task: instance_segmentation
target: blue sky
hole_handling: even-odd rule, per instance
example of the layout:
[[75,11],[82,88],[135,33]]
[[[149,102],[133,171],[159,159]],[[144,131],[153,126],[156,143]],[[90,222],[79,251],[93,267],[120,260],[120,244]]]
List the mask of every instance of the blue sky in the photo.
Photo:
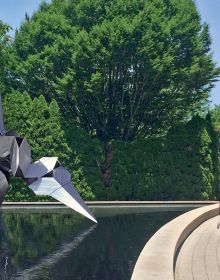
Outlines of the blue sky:
[[[220,0],[195,0],[197,6],[201,16],[202,20],[209,24],[210,32],[212,40],[212,50],[214,59],[220,67],[220,31],[219,33],[220,25],[220,18],[219,14],[220,10]],[[38,6],[41,2],[41,0],[0,0],[0,19],[5,22],[9,24],[13,29],[18,28],[21,23],[24,19],[26,11],[30,15],[36,10]],[[216,104],[220,104],[220,82],[218,82],[214,88],[211,93],[211,97],[212,105]]]

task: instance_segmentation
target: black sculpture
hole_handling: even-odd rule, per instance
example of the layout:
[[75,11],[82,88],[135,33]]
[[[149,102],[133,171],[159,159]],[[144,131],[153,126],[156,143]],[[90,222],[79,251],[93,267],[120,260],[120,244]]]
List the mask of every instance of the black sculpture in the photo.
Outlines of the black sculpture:
[[59,162],[57,157],[44,157],[36,162],[32,163],[31,156],[31,149],[26,139],[18,136],[15,131],[6,131],[4,127],[2,105],[1,95],[0,97],[0,202],[1,204],[8,189],[8,184],[9,176],[11,175],[22,178],[33,192],[38,195],[48,195],[58,200],[74,210],[80,213],[95,222],[97,222],[95,218],[71,183],[71,178],[70,174]]

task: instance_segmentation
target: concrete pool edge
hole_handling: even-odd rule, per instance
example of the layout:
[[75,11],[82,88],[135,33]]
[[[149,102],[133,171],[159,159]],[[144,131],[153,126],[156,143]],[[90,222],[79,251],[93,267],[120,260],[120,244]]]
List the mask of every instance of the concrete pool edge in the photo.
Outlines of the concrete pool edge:
[[[130,206],[159,205],[208,205],[216,203],[218,203],[218,201],[85,201],[85,203],[89,206]],[[19,206],[17,207],[28,206],[56,206],[61,206],[66,207],[66,206],[59,202],[4,202],[0,205],[3,206],[10,206],[14,207]]]
[[186,213],[181,215],[168,223],[158,230],[146,244],[138,258],[132,274],[132,280],[174,280],[174,269],[176,253],[182,244],[194,229],[202,223],[207,220],[219,214],[219,204],[214,204],[212,205],[206,206],[192,210]]

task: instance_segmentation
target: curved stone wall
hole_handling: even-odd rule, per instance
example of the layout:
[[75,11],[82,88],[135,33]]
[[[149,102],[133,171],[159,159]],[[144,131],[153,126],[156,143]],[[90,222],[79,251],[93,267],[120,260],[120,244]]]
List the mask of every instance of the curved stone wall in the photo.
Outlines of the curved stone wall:
[[192,231],[205,221],[219,214],[219,204],[215,204],[211,205],[192,210],[176,218],[165,225],[154,234],[151,239],[147,242],[140,255],[136,263],[132,276],[131,280],[174,280],[174,270],[176,253],[182,244]]

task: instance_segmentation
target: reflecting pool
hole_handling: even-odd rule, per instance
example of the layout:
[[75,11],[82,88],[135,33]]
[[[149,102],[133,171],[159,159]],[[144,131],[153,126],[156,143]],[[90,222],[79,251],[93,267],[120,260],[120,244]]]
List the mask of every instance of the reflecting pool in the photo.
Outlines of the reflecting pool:
[[98,207],[93,209],[99,224],[95,224],[66,208],[57,207],[53,209],[49,208],[13,209],[6,209],[2,208],[0,214],[0,279],[12,279],[65,280],[69,279],[84,280],[125,280],[130,279],[135,263],[139,254],[147,240],[165,223],[186,211],[193,207],[126,207]]

